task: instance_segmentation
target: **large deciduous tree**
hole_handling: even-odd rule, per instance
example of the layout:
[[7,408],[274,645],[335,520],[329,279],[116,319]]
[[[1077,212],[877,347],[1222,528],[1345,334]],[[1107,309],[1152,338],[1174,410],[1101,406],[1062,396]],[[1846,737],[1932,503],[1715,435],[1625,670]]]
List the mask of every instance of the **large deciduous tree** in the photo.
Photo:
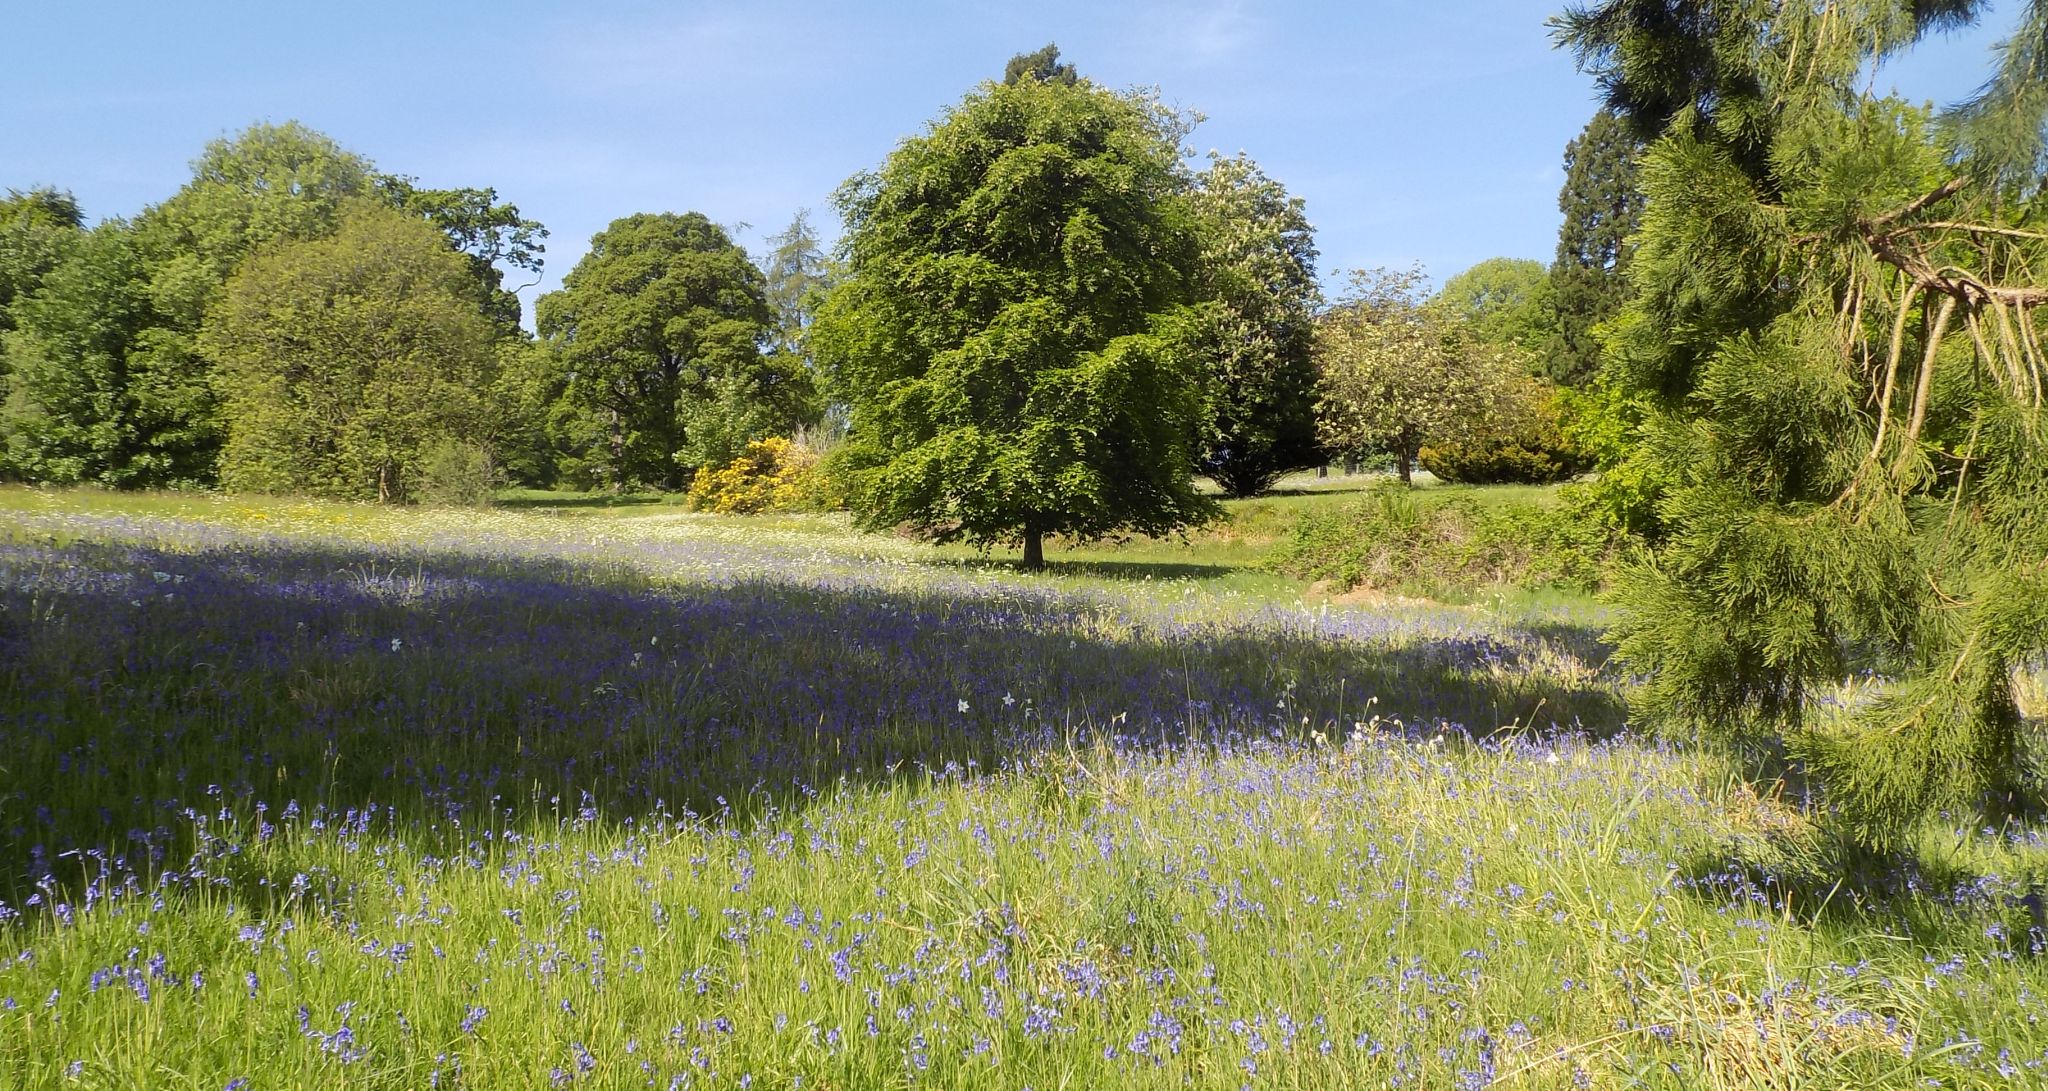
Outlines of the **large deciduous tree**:
[[1088,538],[1125,532],[1164,533],[1210,516],[1214,505],[1195,490],[1191,474],[1202,424],[1204,378],[1189,340],[1200,244],[1177,148],[1185,120],[1146,96],[1114,94],[1089,82],[1031,78],[980,87],[894,151],[877,171],[856,176],[837,195],[845,226],[845,277],[819,313],[811,342],[838,395],[852,405],[851,431],[839,461],[861,521],[874,528],[907,525],[936,540],[1022,544],[1026,565],[1040,566],[1047,534]]
[[1191,197],[1202,233],[1200,295],[1214,304],[1205,309],[1196,348],[1208,371],[1206,428],[1198,468],[1231,496],[1257,495],[1286,473],[1318,464],[1322,457],[1315,417],[1314,317],[1321,298],[1316,279],[1314,234],[1301,202],[1244,155],[1215,158],[1198,180]]
[[421,188],[413,177],[386,174],[376,177],[376,189],[392,206],[426,220],[442,231],[452,247],[467,257],[487,311],[506,336],[517,336],[522,308],[516,292],[503,287],[507,268],[538,276],[544,267],[546,228],[537,221],[523,217],[515,204],[500,201],[494,188],[463,187],[450,189]]
[[473,269],[432,226],[382,204],[358,200],[341,206],[337,230],[329,237],[287,246],[249,259],[227,285],[206,321],[200,347],[216,363],[227,428],[221,479],[228,488],[379,500],[404,499],[437,442],[483,443],[491,423],[487,399],[496,371],[493,329],[476,296]]
[[761,272],[719,226],[695,212],[634,215],[619,219],[593,237],[590,251],[564,279],[562,289],[542,297],[537,304],[538,328],[568,373],[565,396],[586,418],[578,428],[597,445],[591,455],[613,487],[642,483],[680,491],[696,466],[728,463],[750,440],[787,430],[802,422],[813,399],[802,369],[764,358],[760,345],[773,326]]
[[1643,206],[1637,167],[1642,145],[1625,120],[1610,109],[1602,109],[1566,147],[1564,159],[1566,178],[1557,201],[1563,214],[1555,258],[1549,270],[1551,304],[1556,317],[1556,340],[1546,347],[1542,366],[1547,377],[1561,385],[1578,388],[1589,384],[1598,372],[1602,352],[1594,328],[1616,315],[1628,298],[1628,239],[1639,224]]
[[33,294],[64,255],[68,245],[76,239],[82,229],[82,214],[72,194],[45,187],[24,192],[10,189],[5,199],[0,199],[0,336],[15,326],[9,312],[15,300]]
[[66,247],[66,255],[43,279],[37,291],[13,305],[17,328],[6,336],[7,394],[0,408],[0,430],[10,471],[29,480],[59,484],[87,483],[110,487],[179,486],[211,481],[214,439],[210,390],[185,349],[158,330],[143,261],[128,225],[113,220],[79,236]]
[[1319,422],[1324,443],[1334,451],[1352,453],[1375,450],[1393,454],[1400,481],[1409,485],[1420,448],[1432,442],[1458,438],[1484,428],[1519,369],[1511,352],[1479,342],[1462,315],[1439,300],[1426,300],[1420,269],[1354,271],[1349,292],[1319,323],[1317,352],[1321,374]]
[[1544,351],[1556,335],[1557,321],[1548,269],[1539,261],[1498,257],[1482,261],[1446,281],[1438,297],[1468,322],[1472,335],[1494,346],[1516,346],[1532,356]]
[[173,197],[144,211],[135,224],[138,245],[148,266],[149,290],[166,328],[185,337],[194,333],[209,306],[245,257],[258,250],[331,235],[347,202],[372,195],[375,176],[369,161],[297,122],[255,125],[234,137],[212,140],[193,164],[193,177]]
[[[1864,91],[1868,69],[1931,31],[1975,18],[1981,3],[1698,4],[1689,19],[1664,19],[1661,7],[1612,0],[1568,13],[1561,37],[1604,82],[1611,104],[1653,141],[1641,167],[1647,207],[1629,273],[1637,293],[1612,326],[1611,378],[1646,408],[1647,420],[1628,460],[1655,486],[1663,537],[1654,559],[1626,573],[1619,651],[1647,680],[1638,707],[1675,729],[1783,742],[1803,763],[1845,831],[1876,847],[1901,845],[1934,812],[2000,818],[2028,804],[2014,669],[2048,652],[2048,369],[2039,310],[2048,302],[2048,211],[2042,203],[2043,124],[2048,102],[2048,3],[2032,3],[1983,96],[1944,117]],[[1825,701],[1852,674],[1873,680],[1861,700]]]

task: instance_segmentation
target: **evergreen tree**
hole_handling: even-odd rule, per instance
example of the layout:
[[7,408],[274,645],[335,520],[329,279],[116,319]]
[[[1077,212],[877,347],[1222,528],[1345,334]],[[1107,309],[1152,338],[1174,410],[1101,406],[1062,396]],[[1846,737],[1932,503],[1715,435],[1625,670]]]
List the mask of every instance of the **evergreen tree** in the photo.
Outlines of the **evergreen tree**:
[[[1560,33],[1607,87],[1611,104],[1654,141],[1641,167],[1647,206],[1629,274],[1636,294],[1613,325],[1611,378],[1646,414],[1640,440],[1626,459],[1653,483],[1664,536],[1655,556],[1623,577],[1620,654],[1647,679],[1637,707],[1677,729],[1783,743],[1803,762],[1846,831],[1872,846],[1897,846],[1937,810],[1997,817],[2027,803],[2013,671],[2048,651],[2048,371],[2037,313],[2048,301],[2048,216],[2040,198],[2041,76],[2009,87],[2014,49],[2040,59],[2048,4],[2032,5],[2007,65],[1965,114],[1942,117],[1861,90],[1868,67],[1932,30],[1975,16],[1978,3],[1774,6],[1711,2],[1679,22],[1625,0],[1570,12]],[[1887,679],[1866,699],[1837,706],[1820,700],[1859,670]]]
[[1557,199],[1563,216],[1555,258],[1549,270],[1551,304],[1556,316],[1556,337],[1545,349],[1544,374],[1562,386],[1586,386],[1598,371],[1601,350],[1593,329],[1619,312],[1628,297],[1628,238],[1639,225],[1643,204],[1636,173],[1641,146],[1624,119],[1609,108],[1599,111],[1564,151],[1566,179]]
[[771,350],[807,359],[806,335],[823,295],[831,287],[831,269],[807,210],[799,210],[785,230],[766,239],[772,248],[762,262],[764,295],[774,315],[774,328],[771,337]]
[[1149,98],[1114,94],[1087,82],[1029,80],[982,86],[892,153],[878,171],[857,176],[840,190],[847,273],[819,313],[812,340],[822,368],[853,409],[849,439],[839,456],[859,518],[870,527],[912,526],[937,541],[1021,542],[1027,567],[1042,565],[1045,535],[1095,537],[1123,532],[1163,533],[1211,515],[1191,479],[1201,424],[1203,380],[1188,339],[1200,243],[1178,154],[1184,121]]

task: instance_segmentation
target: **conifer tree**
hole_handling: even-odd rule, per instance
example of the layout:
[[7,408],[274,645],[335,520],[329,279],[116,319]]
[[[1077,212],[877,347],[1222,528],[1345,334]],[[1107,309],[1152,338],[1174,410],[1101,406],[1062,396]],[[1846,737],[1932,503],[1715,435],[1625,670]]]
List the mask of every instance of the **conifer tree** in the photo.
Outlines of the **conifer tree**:
[[[1823,3],[1807,7],[1708,2],[1675,22],[1660,7],[1610,0],[1563,16],[1560,37],[1603,82],[1612,106],[1653,141],[1641,168],[1647,207],[1629,273],[1636,294],[1613,327],[1613,379],[1649,413],[1630,461],[1657,484],[1663,544],[1621,582],[1620,654],[1647,678],[1639,708],[1674,729],[1783,745],[1806,766],[1843,831],[1874,847],[1900,846],[1935,811],[2001,817],[2035,796],[2022,768],[2015,670],[2048,651],[2048,364],[2038,312],[2048,303],[2048,218],[2040,187],[2043,86],[2048,86],[2048,4],[2033,3],[1987,92],[1965,110],[1941,116],[1863,91],[1868,65],[1980,12],[1980,3]],[[1866,700],[1835,704],[1821,699],[1859,670],[1883,680]]]
[[1571,388],[1586,385],[1597,373],[1601,349],[1594,336],[1594,326],[1616,315],[1627,298],[1627,240],[1639,223],[1643,204],[1636,173],[1641,144],[1618,114],[1603,108],[1567,146],[1564,159],[1566,179],[1557,199],[1563,216],[1555,259],[1549,270],[1551,305],[1555,311],[1556,337],[1545,354],[1543,371],[1550,380]]

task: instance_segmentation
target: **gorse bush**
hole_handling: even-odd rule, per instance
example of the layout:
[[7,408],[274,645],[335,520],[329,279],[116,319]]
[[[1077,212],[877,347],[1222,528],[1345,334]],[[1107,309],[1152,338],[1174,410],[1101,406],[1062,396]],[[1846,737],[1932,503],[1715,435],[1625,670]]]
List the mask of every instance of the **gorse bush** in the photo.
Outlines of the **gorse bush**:
[[1569,508],[1547,508],[1529,502],[1485,506],[1466,496],[1425,504],[1399,486],[1376,488],[1364,501],[1343,508],[1307,511],[1266,563],[1276,570],[1298,579],[1327,581],[1342,589],[1365,588],[1402,591],[1442,598],[1459,598],[1482,588],[1508,586],[1594,590],[1604,583],[1605,570],[1621,543],[1612,529]]
[[722,514],[744,514],[828,506],[825,477],[815,453],[785,438],[774,437],[750,442],[740,456],[721,468],[700,467],[687,492],[692,508]]

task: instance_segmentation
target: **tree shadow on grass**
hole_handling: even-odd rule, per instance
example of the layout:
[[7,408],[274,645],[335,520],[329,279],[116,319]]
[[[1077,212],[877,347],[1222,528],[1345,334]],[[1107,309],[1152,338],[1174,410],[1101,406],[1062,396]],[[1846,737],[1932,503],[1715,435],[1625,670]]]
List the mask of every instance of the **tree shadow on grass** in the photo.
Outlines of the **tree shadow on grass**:
[[[2027,878],[2028,867],[2012,856],[2000,864],[1971,839],[2001,840],[1988,829],[1961,837],[1944,829],[1918,839],[1916,844],[1886,851],[1866,847],[1830,825],[1830,817],[1801,763],[1776,742],[1767,740],[1741,746],[1737,759],[1742,768],[1728,802],[1729,833],[1680,864],[1674,886],[1709,904],[1742,907],[1749,918],[1785,918],[1850,939],[1881,935],[1889,941],[1908,937],[1933,950],[1953,945],[1959,913],[1997,919],[2002,927],[1983,932],[1986,942],[2009,957],[2048,953],[2048,903],[2039,877]],[[2039,828],[2046,815],[2036,806],[2015,814],[2010,847],[2029,841],[2020,831]],[[2034,761],[2023,799],[2038,803],[2048,790]],[[2030,733],[2036,750],[2044,745],[2043,724],[2034,724]]]
[[1323,496],[1353,495],[1367,493],[1383,483],[1384,479],[1312,487],[1276,487],[1251,497],[1239,498],[1251,501],[1273,498],[1287,498]]
[[541,555],[383,551],[365,546],[255,538],[182,552],[125,544],[0,544],[0,702],[0,900],[20,907],[29,883],[49,872],[76,883],[88,849],[123,858],[138,873],[188,860],[208,814],[246,823],[317,814],[334,824],[369,812],[419,832],[463,818],[467,827],[601,805],[607,815],[707,813],[800,798],[808,789],[954,767],[971,776],[1050,750],[1098,742],[1133,751],[1249,743],[1343,730],[1367,708],[1413,725],[1455,725],[1481,735],[1540,710],[1544,721],[1600,735],[1620,729],[1625,713],[1615,686],[1541,671],[1544,636],[1413,632],[1360,615],[1326,631],[1310,618],[1189,621],[1143,616],[1044,586],[962,587],[936,572],[933,590],[910,592],[766,570],[696,582]]
[[669,498],[658,494],[623,494],[590,493],[556,495],[499,497],[493,500],[491,506],[505,509],[544,512],[550,510],[602,510],[632,507],[656,506],[671,502]]
[[1056,576],[1084,576],[1123,581],[1214,580],[1238,574],[1243,570],[1231,565],[1187,562],[1164,562],[1121,560],[1071,559],[1055,559],[1048,562],[1047,573]]
[[2001,920],[2002,928],[1984,933],[1988,943],[2012,956],[2042,953],[2036,945],[2048,941],[2048,925],[2039,891],[1994,874],[1909,853],[1876,853],[1811,829],[1745,830],[1680,864],[1672,885],[1693,899],[1729,911],[1731,927],[1788,920],[1851,941],[1880,935],[1888,946],[1908,937],[1932,951],[1954,944],[1958,913],[1979,914]]
[[1536,642],[1563,650],[1585,663],[1593,665],[1607,665],[1616,648],[1605,636],[1605,624],[1589,621],[1576,621],[1554,616],[1520,619],[1510,626],[1517,632]]

